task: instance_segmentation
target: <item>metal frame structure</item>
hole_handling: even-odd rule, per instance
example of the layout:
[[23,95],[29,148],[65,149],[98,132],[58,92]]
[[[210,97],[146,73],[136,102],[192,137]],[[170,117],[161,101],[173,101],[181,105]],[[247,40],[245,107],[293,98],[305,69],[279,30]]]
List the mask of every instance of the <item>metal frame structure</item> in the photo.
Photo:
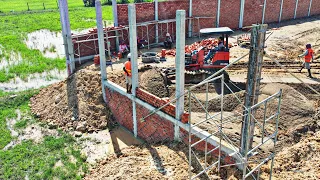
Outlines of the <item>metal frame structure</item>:
[[[251,148],[246,149],[244,155],[239,151],[240,145],[231,140],[224,132],[224,125],[233,122],[238,122],[239,118],[241,120],[244,115],[240,111],[233,115],[225,116],[223,112],[223,104],[224,88],[228,89],[241,105],[245,108],[239,97],[232,91],[228,84],[224,82],[224,77],[221,75],[202,82],[194,86],[188,90],[189,114],[189,179],[195,179],[202,175],[208,176],[208,172],[216,165],[219,172],[220,168],[237,165],[242,167],[243,179],[250,177],[253,179],[259,179],[261,166],[271,160],[272,160],[271,165],[270,179],[271,179],[272,173],[273,163],[275,155],[275,150],[277,139],[278,127],[282,90],[272,95],[260,102],[247,109],[248,115],[251,121],[255,121],[261,132],[261,142]],[[222,158],[221,147],[221,142],[223,141],[228,142],[232,147],[234,153],[241,161],[234,164],[229,164],[221,165]],[[192,123],[192,99],[195,99],[197,103],[201,106],[205,113],[205,118],[196,123]],[[273,141],[273,151],[265,158],[260,159],[255,157],[258,153],[253,153],[259,151],[257,149],[270,141]],[[209,99],[209,84],[217,80],[221,80],[221,94]],[[202,124],[205,124],[206,129],[201,130],[209,132],[207,136],[195,142],[192,139],[196,133],[192,132],[192,128],[196,127],[201,129]],[[201,103],[200,101],[192,91],[195,87],[206,86],[206,99],[205,104]],[[209,101],[213,100],[220,100],[221,111],[212,115],[209,114],[208,107]],[[267,111],[268,103],[275,99],[278,101],[276,112],[269,116],[266,115]],[[214,135],[219,138],[219,145],[212,149],[208,149],[208,144],[207,140]],[[194,148],[202,142],[205,142],[205,151],[204,156],[200,157],[195,151]],[[193,162],[191,161],[194,160],[201,165],[202,170],[197,174],[193,176],[191,171]],[[253,112],[260,108],[262,105],[264,114],[262,119],[255,118]],[[217,159],[208,165],[208,157],[214,151],[218,152]],[[275,127],[273,132],[269,132],[266,128],[273,119]],[[249,163],[254,163],[259,164],[251,169],[249,168]],[[249,142],[250,136],[247,136],[247,142]],[[212,127],[207,126],[212,123]],[[249,128],[246,133],[249,134]],[[202,158],[204,162],[200,162]],[[213,127],[215,130],[211,131]],[[254,173],[257,171],[258,169],[258,173]]]

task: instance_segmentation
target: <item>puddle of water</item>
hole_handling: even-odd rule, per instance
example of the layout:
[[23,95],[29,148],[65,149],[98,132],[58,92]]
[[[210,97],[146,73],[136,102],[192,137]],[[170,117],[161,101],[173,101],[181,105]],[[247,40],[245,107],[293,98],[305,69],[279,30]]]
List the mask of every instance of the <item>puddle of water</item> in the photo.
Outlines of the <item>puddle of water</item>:
[[32,49],[36,49],[41,51],[45,57],[50,58],[60,58],[64,57],[64,50],[62,34],[59,32],[53,32],[49,30],[45,29],[43,29],[28,34],[26,39],[24,41],[28,48]]
[[[8,72],[8,68],[9,66],[13,66],[18,65],[21,61],[22,63],[22,57],[20,53],[17,53],[13,51],[11,51],[9,55],[9,59],[7,59],[4,57],[3,56],[0,60],[0,70],[3,69],[5,69],[7,73]],[[5,51],[0,49],[0,55],[5,53]]]
[[52,70],[47,72],[39,73],[32,74],[27,77],[26,80],[22,80],[21,78],[17,77],[13,79],[8,82],[2,83],[0,83],[0,90],[7,91],[5,92],[14,91],[21,91],[29,89],[34,89],[49,85],[54,83],[59,82],[67,77],[67,72],[64,70],[60,70],[54,69]]
[[91,134],[83,134],[81,138],[78,139],[81,145],[81,153],[85,155],[87,158],[87,162],[91,164],[93,164],[102,159],[106,157],[109,153],[109,146],[111,139],[110,135],[108,130],[102,130],[104,131],[95,132]]
[[[46,29],[42,29],[28,34],[26,39],[24,41],[28,48],[40,50],[44,56],[44,57],[51,58],[61,58],[65,57],[65,52],[63,42],[62,33],[60,32],[54,32]],[[72,31],[73,34],[81,34],[88,33],[89,29],[82,29],[84,30],[79,29],[79,30]]]

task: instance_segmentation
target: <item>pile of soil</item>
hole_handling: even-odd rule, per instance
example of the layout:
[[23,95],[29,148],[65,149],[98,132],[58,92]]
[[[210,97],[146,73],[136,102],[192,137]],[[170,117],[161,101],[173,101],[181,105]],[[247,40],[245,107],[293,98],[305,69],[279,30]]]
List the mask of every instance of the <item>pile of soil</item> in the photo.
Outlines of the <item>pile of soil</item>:
[[75,130],[83,132],[92,132],[98,130],[105,129],[109,120],[111,119],[111,114],[103,100],[100,75],[97,71],[93,71],[89,69],[81,69],[64,81],[49,86],[41,90],[39,94],[31,98],[31,111],[42,120],[49,123],[49,126],[58,126],[65,130]]
[[[285,148],[278,154],[276,155],[274,164],[273,175],[273,179],[286,179],[290,178],[299,179],[320,179],[320,131],[314,133],[309,133],[306,138],[291,147]],[[261,177],[266,180],[270,171],[270,162],[268,166],[262,166],[262,172]]]
[[164,82],[163,78],[160,74],[156,69],[150,69],[146,71],[142,73],[141,72],[140,81],[140,87],[145,90],[152,94],[153,94],[161,98],[166,97],[168,96],[168,92],[164,84]]

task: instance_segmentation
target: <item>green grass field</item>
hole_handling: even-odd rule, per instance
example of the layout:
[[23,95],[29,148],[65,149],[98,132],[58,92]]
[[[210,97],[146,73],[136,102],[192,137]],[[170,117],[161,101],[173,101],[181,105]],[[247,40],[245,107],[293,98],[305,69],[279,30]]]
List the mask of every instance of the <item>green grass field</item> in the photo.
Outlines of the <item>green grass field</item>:
[[[45,6],[45,9],[57,9],[58,7],[58,0],[0,0],[1,5],[0,7],[0,11],[4,12],[5,13],[12,11],[12,12],[23,11],[27,11],[28,9],[28,5],[29,5],[29,9],[30,11],[37,10],[43,10]],[[68,4],[69,8],[83,7],[84,5],[82,0],[68,0]]]
[[[65,68],[65,59],[52,59],[44,57],[39,50],[32,50],[27,47],[23,41],[28,33],[42,29],[47,29],[53,31],[61,31],[60,18],[59,11],[52,11],[54,12],[32,13],[0,16],[0,47],[4,48],[0,54],[0,59],[4,58],[9,59],[11,51],[21,54],[23,61],[16,65],[9,66],[7,69],[0,69],[0,82],[5,82],[17,76],[23,78],[33,73],[39,73],[56,68],[61,69]],[[71,28],[74,29],[83,29],[97,26],[96,25],[95,18],[95,8],[83,7],[78,8],[70,8],[69,12]],[[103,20],[112,20],[112,10],[111,6],[103,6]]]

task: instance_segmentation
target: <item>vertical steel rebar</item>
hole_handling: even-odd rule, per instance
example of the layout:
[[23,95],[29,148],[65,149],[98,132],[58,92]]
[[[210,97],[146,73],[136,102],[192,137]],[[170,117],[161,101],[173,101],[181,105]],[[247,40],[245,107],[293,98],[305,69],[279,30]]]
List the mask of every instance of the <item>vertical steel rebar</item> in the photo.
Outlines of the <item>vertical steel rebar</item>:
[[[208,92],[209,86],[208,88],[209,84],[210,83],[206,83],[206,111],[208,111]],[[206,120],[208,120],[208,113],[206,113]]]
[[278,106],[278,110],[277,113],[278,113],[276,121],[276,125],[275,129],[276,131],[274,139],[274,144],[272,158],[271,166],[270,171],[270,178],[268,179],[272,180],[272,176],[274,163],[275,152],[277,139],[278,131],[278,126],[280,113],[280,109],[282,94],[282,89],[280,89],[279,94]]
[[222,127],[223,121],[222,123],[223,119],[223,112],[224,98],[223,100],[224,94],[224,74],[222,74],[221,81],[221,100],[220,98],[221,102],[221,116],[220,120],[219,135],[219,156],[218,171],[220,174],[221,158],[221,154],[222,138]]
[[188,119],[189,123],[189,179],[191,180],[192,176],[191,168],[192,160],[191,155],[192,157],[191,146],[192,142],[191,141],[191,124],[192,126],[191,117],[191,91],[189,87],[188,97],[189,109],[189,115]]

